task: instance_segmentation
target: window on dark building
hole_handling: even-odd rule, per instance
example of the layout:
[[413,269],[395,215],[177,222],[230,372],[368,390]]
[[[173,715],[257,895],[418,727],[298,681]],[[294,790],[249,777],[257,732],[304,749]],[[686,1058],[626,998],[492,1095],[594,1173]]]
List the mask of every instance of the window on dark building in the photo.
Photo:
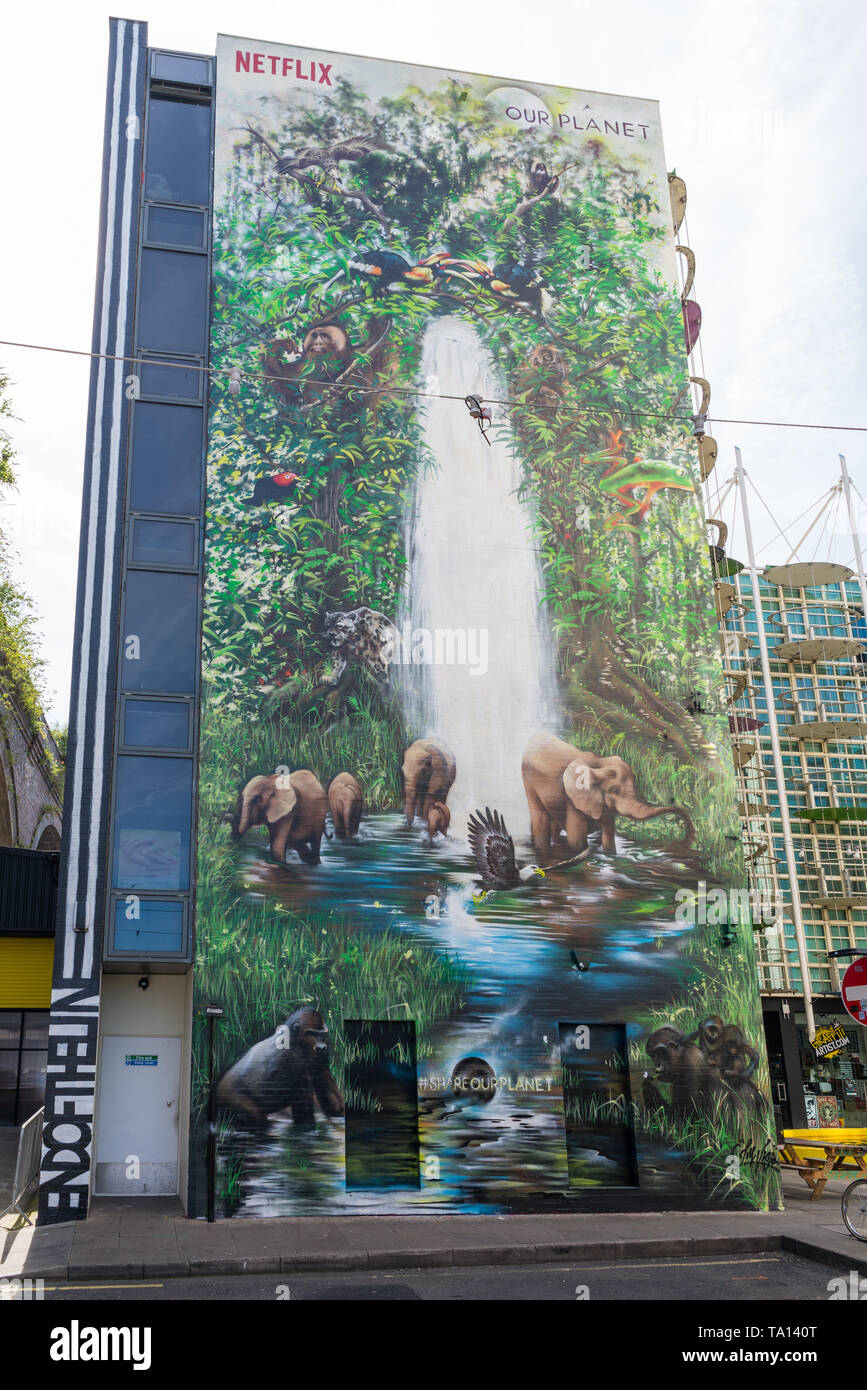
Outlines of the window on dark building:
[[196,516],[200,512],[202,485],[202,411],[196,408],[140,401],[135,405],[130,490],[130,508],[134,511]]
[[44,1097],[48,1036],[48,1010],[1,1010],[0,1015],[0,1127],[21,1125],[42,1106]]
[[143,956],[159,953],[181,952],[183,945],[183,903],[178,900],[137,898],[136,902],[128,903],[124,898],[115,902],[115,924],[113,946],[115,951],[139,953]]
[[209,200],[211,151],[210,147],[211,113],[209,105],[163,98],[152,98],[149,108],[146,162],[145,198],[157,201],[207,206]]
[[126,602],[120,654],[122,689],[129,691],[188,694],[194,692],[198,660],[197,629],[198,575],[130,570],[126,577]]
[[208,265],[206,256],[164,250],[146,249],[142,251],[138,343],[141,349],[203,355],[206,350],[208,307]]
[[205,212],[195,210],[152,204],[147,209],[145,233],[145,241],[163,245],[204,249],[207,235],[207,221]]
[[131,562],[135,564],[157,565],[169,568],[184,568],[195,567],[197,558],[197,525],[192,522],[166,521],[135,517],[133,521],[133,531],[131,553]]
[[190,705],[179,701],[141,700],[126,698],[122,742],[125,747],[188,749],[190,736]]
[[185,890],[189,887],[193,767],[190,759],[152,756],[121,755],[118,759],[115,804],[113,886],[119,889]]

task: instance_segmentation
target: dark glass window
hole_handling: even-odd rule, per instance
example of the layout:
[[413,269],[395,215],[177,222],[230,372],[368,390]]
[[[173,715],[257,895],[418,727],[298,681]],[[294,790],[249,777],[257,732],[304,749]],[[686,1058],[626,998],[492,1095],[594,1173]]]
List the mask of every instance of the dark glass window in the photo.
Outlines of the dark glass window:
[[189,726],[190,706],[181,702],[127,699],[125,703],[124,724],[122,739],[124,746],[186,749],[189,745]]
[[0,1126],[21,1125],[43,1105],[46,1070],[49,1015],[47,1011],[0,1011]]
[[198,659],[197,638],[198,576],[130,570],[126,577],[126,607],[120,659],[122,688],[126,690],[185,694],[194,692]]
[[171,359],[155,357],[139,363],[138,367],[141,386],[141,395],[171,398],[187,401],[202,400],[204,388],[203,383],[205,374],[200,367],[188,362],[176,362]]
[[183,947],[183,903],[176,901],[139,899],[136,904],[131,905],[122,900],[115,902],[115,924],[113,946],[116,951],[136,952],[144,955],[167,952],[180,952]]
[[142,253],[138,339],[141,348],[201,355],[205,353],[208,309],[208,260],[203,256],[165,250],[145,249]]
[[29,1049],[48,1049],[48,1040],[49,1016],[48,1011],[26,1011],[24,1015],[23,1047]]
[[114,888],[180,890],[189,888],[193,760],[148,756],[122,755],[118,758],[115,806],[113,882]]
[[182,83],[192,85],[210,85],[210,63],[208,59],[182,56],[174,54],[155,53],[153,57],[152,76],[162,81]]
[[197,527],[193,522],[159,521],[138,517],[133,519],[133,533],[131,561],[137,564],[159,565],[169,567],[188,567],[196,565],[197,553]]
[[0,1126],[13,1126],[16,1122],[16,1108],[20,1054],[17,1048],[13,1051],[0,1050]]
[[203,469],[202,411],[198,408],[138,402],[134,408],[130,501],[130,510],[181,515],[194,515],[200,512]]
[[[369,1021],[345,1020],[347,1097],[345,1109],[345,1174],[347,1190],[419,1186],[418,1094],[415,1027],[414,1021]],[[293,1106],[293,1116],[298,1124],[298,1111]]]
[[0,1050],[11,1047],[18,1048],[22,1019],[21,1011],[5,1011],[0,1011]]
[[145,241],[182,247],[201,248],[205,247],[206,229],[206,213],[194,210],[156,205],[150,205],[147,210]]
[[559,1030],[569,1185],[585,1187],[632,1186],[637,1185],[626,1029],[622,1024],[581,1024],[560,1022]]
[[154,200],[207,206],[210,190],[210,138],[211,116],[209,105],[152,97],[149,109],[146,157],[146,175],[145,198]]

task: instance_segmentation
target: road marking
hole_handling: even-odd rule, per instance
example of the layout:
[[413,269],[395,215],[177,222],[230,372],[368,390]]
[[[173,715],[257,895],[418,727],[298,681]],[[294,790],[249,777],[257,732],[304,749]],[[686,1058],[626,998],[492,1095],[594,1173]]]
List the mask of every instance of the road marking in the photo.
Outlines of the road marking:
[[[572,1264],[561,1266],[539,1262],[532,1265],[472,1266],[415,1267],[409,1265],[393,1272],[368,1270],[367,1274],[383,1279],[406,1278],[407,1274],[466,1275],[474,1269],[536,1269],[541,1271],[570,1273],[584,1269],[597,1271],[634,1269],[683,1268],[694,1267],[705,1268],[721,1266],[780,1262],[780,1257],[768,1256],[726,1260],[662,1261],[644,1260],[637,1264],[628,1264],[619,1261],[614,1264],[602,1265],[577,1261]],[[319,1279],[336,1275],[345,1279],[352,1278],[357,1271],[322,1270],[318,1271],[288,1271],[287,1276]]]
[[165,1287],[163,1283],[146,1283],[138,1281],[133,1283],[117,1284],[103,1284],[89,1285],[67,1284],[55,1286],[44,1285],[45,1291],[89,1290],[110,1289],[155,1288]]
[[779,1257],[756,1257],[748,1259],[679,1261],[658,1262],[654,1261],[644,1261],[640,1264],[625,1264],[620,1262],[605,1266],[587,1264],[584,1268],[592,1268],[597,1270],[610,1269],[645,1269],[649,1266],[656,1268],[682,1268],[695,1267],[706,1268],[718,1266],[779,1262]]

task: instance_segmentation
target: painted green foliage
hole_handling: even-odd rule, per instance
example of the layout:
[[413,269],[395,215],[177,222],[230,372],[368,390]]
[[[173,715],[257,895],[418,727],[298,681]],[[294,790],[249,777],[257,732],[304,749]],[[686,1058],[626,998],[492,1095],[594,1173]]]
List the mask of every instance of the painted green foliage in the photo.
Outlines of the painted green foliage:
[[[224,824],[246,780],[280,764],[313,769],[322,782],[351,768],[364,788],[366,813],[393,813],[401,806],[400,761],[408,738],[403,713],[391,694],[355,667],[337,689],[327,683],[333,660],[322,632],[325,613],[363,606],[394,617],[407,582],[406,517],[420,469],[430,464],[422,437],[425,399],[438,385],[420,377],[422,338],[434,315],[457,315],[472,324],[497,365],[510,405],[493,402],[493,435],[508,423],[524,468],[520,492],[535,531],[569,742],[629,760],[647,800],[688,809],[706,874],[725,882],[742,874],[711,594],[688,411],[683,325],[678,297],[661,273],[668,216],[645,165],[611,141],[492,125],[490,107],[469,88],[447,80],[375,100],[341,80],[321,100],[295,104],[252,99],[247,127],[235,128],[215,220],[214,367],[211,390],[198,891],[198,998],[223,998],[227,1008],[218,1061],[225,1068],[300,1003],[317,1003],[330,1022],[336,1078],[344,1086],[345,1018],[416,1019],[421,1062],[437,1058],[436,1026],[458,1016],[473,985],[460,960],[403,930],[406,902],[365,902],[364,930],[339,908],[322,912],[292,883],[291,866],[269,866],[263,878],[229,835]],[[716,1012],[759,1037],[748,927],[730,947],[696,933],[689,963],[674,962],[662,1001],[626,1000],[631,1075],[641,1078],[646,1034],[674,1019],[684,1036]],[[704,1191],[725,1197],[721,1151],[739,1144],[738,1124],[720,1111],[686,1124],[639,1104],[633,1087],[634,1129],[696,1155]],[[299,358],[307,331],[321,322],[339,323],[358,354],[339,376],[306,359],[275,389],[272,364]],[[286,151],[328,148],[355,132],[371,137],[368,152],[329,171],[317,166],[278,174],[275,159]],[[351,264],[390,250],[428,274],[376,293]],[[284,480],[286,505],[250,505],[256,484],[277,474]],[[526,270],[537,289],[525,302],[505,296],[492,282]],[[227,1128],[224,1191],[237,1195],[243,1173]],[[737,1198],[758,1206],[774,1200],[774,1181],[765,1176]],[[654,920],[660,898],[602,913]],[[198,1060],[193,1105],[201,1120],[206,1082]],[[688,883],[694,866],[678,862],[660,873]],[[745,1128],[761,1145],[766,1121],[756,1114]],[[467,433],[476,429],[459,398],[452,405]],[[696,718],[684,706],[694,691],[706,712]],[[639,823],[628,831],[640,848],[651,832]],[[291,1158],[308,1181],[307,1158],[300,1148]],[[241,371],[240,393],[229,391],[231,369]],[[370,926],[386,913],[388,930]]]
[[[386,147],[353,164],[342,181],[385,212],[387,231],[362,203],[335,195],[316,169],[304,183],[276,175],[273,157],[254,137],[238,133],[235,163],[217,220],[216,341],[210,456],[209,601],[204,650],[217,699],[239,705],[255,702],[257,682],[293,682],[293,693],[316,684],[325,654],[317,644],[318,618],[328,607],[364,604],[393,613],[403,577],[402,519],[405,501],[420,454],[417,422],[419,342],[425,324],[434,312],[463,312],[486,339],[508,382],[513,426],[526,452],[526,488],[536,496],[547,593],[565,670],[587,650],[587,631],[605,623],[616,638],[637,640],[657,682],[707,680],[707,585],[697,572],[697,511],[657,485],[692,488],[693,448],[687,429],[669,420],[684,395],[683,329],[676,294],[646,262],[662,235],[660,212],[637,173],[611,163],[609,151],[548,136],[543,151],[552,174],[563,168],[559,188],[516,217],[526,192],[528,164],[539,155],[539,137],[529,130],[491,133],[488,108],[447,85],[433,95],[414,90],[374,105],[342,83],[326,105],[251,124],[277,149],[328,145],[350,130],[375,130]],[[270,339],[301,339],[310,322],[337,314],[356,346],[368,340],[372,321],[388,324],[385,354],[375,381],[401,388],[369,405],[351,391],[309,393],[291,409],[263,380],[263,344]],[[411,293],[388,292],[377,303],[351,274],[321,290],[359,252],[374,247],[421,259],[441,249],[494,266],[511,262],[538,266],[555,304],[548,318],[502,304],[481,285],[446,276]],[[252,521],[240,502],[258,476],[283,471],[299,474],[298,507]],[[565,366],[563,379],[527,365],[539,345],[553,345]],[[240,397],[228,395],[228,372],[235,365],[245,373]],[[323,502],[330,481],[337,483],[334,509]],[[546,404],[556,384],[557,408]]]

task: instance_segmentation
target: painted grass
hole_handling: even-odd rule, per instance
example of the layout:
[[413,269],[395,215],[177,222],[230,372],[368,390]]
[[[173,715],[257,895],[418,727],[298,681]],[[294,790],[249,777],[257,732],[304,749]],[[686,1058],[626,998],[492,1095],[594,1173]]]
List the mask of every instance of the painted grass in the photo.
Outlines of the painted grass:
[[[226,1011],[217,1028],[215,1065],[218,1075],[297,1008],[307,1003],[323,1012],[331,1034],[332,1066],[339,1085],[343,1084],[347,1045],[341,1021],[345,1018],[405,1018],[416,1020],[419,1056],[432,1054],[425,1030],[461,1006],[469,982],[466,972],[446,955],[418,944],[418,939],[388,928],[360,939],[356,925],[338,914],[313,913],[303,917],[275,905],[237,900],[233,911],[226,899],[229,911],[213,915],[206,909],[200,916],[196,974],[199,1000],[219,1002]],[[200,1113],[206,1103],[204,1020],[200,1018],[193,1073],[193,1107]]]
[[[636,1106],[636,1129],[664,1140],[669,1146],[691,1152],[690,1168],[718,1201],[731,1193],[734,1199],[762,1209],[779,1209],[781,1199],[778,1169],[741,1161],[738,1181],[731,1181],[726,1160],[749,1152],[777,1152],[769,1104],[763,1116],[732,1114],[731,1108],[719,1101],[713,1109],[689,1119],[674,1120],[661,1110],[650,1112]],[[725,950],[719,945],[719,928],[698,928],[693,936],[688,954],[700,965],[701,974],[674,1003],[647,1011],[642,1019],[648,1034],[668,1023],[687,1036],[709,1015],[718,1014],[728,1023],[739,1023],[748,1041],[762,1053],[762,1061],[751,1080],[766,1097],[771,1086],[764,1052],[764,1042],[749,924],[737,928],[737,942]],[[650,1064],[643,1043],[630,1042],[630,1057],[633,1086]]]
[[402,802],[400,767],[407,740],[398,714],[365,685],[360,694],[351,698],[348,716],[329,725],[324,714],[287,714],[246,718],[206,705],[201,752],[202,779],[201,804],[218,819],[221,813],[235,810],[239,791],[253,775],[273,772],[277,766],[286,765],[293,771],[308,767],[325,786],[341,770],[354,774],[362,786],[366,808],[373,811],[397,808]]

